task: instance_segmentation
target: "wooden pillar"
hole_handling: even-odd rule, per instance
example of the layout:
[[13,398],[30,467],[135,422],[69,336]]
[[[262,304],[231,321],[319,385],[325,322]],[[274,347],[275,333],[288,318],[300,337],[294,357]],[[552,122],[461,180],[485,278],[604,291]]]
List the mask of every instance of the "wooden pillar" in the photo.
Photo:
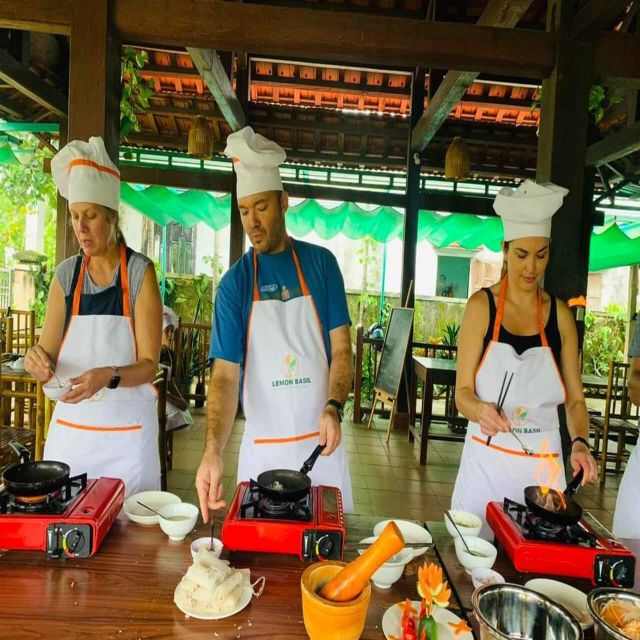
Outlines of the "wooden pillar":
[[624,356],[624,360],[627,361],[627,357],[629,346],[635,327],[636,322],[637,302],[639,281],[638,274],[638,265],[630,265],[629,270],[628,301],[627,319],[625,335]]
[[543,81],[541,121],[539,136],[537,167],[537,181],[551,181],[570,189],[562,207],[553,218],[550,259],[545,276],[545,289],[564,300],[586,294],[589,257],[589,246],[593,222],[593,170],[585,168],[588,122],[588,98],[592,80],[592,67],[593,49],[590,43],[575,41],[569,35],[571,27],[571,3],[567,0],[550,0],[548,6],[547,30],[557,34],[556,65],[550,77]]
[[[56,264],[58,264],[66,258],[78,252],[78,246],[72,229],[70,225],[67,200],[57,193],[56,239]],[[59,142],[59,148],[62,148],[68,141],[67,133],[68,125],[68,121],[64,119],[60,121]]]
[[[229,266],[233,265],[236,261],[240,259],[244,253],[245,249],[245,236],[241,221],[237,203],[236,187],[237,183],[235,171],[234,170],[231,198],[230,233],[230,243]],[[248,100],[248,76],[249,72],[247,59],[245,53],[239,53],[237,57],[236,94],[244,112],[248,114],[247,104]]]
[[[424,102],[425,74],[424,69],[417,68],[414,73],[412,84],[410,125],[407,143],[407,183],[405,199],[405,210],[403,232],[403,246],[401,292],[401,304],[410,307],[414,307],[415,295],[415,274],[418,228],[418,216],[420,204],[420,183],[421,161],[419,153],[412,153],[410,135],[424,111]],[[395,425],[404,427],[408,424],[409,409],[407,383],[410,379],[412,370],[411,359],[413,336],[413,325],[409,338],[408,356],[405,363],[405,375],[402,379],[396,405],[396,414]]]
[[[86,139],[92,136],[100,136],[104,139],[106,148],[113,162],[118,165],[120,99],[120,72],[121,56],[120,43],[112,23],[114,12],[114,0],[71,0],[71,22],[68,121],[67,140]],[[66,200],[58,203],[56,257],[58,261],[76,253],[78,249],[73,233],[68,224],[68,215],[66,211]]]

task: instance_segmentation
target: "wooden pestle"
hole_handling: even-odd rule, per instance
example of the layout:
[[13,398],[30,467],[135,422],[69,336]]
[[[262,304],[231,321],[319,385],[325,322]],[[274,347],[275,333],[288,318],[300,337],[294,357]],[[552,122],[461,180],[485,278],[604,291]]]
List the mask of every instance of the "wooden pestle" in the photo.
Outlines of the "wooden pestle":
[[359,595],[375,572],[391,557],[403,549],[404,545],[404,539],[396,524],[392,520],[386,526],[376,541],[361,555],[346,566],[321,589],[319,595],[328,600],[336,602],[344,602],[351,601]]

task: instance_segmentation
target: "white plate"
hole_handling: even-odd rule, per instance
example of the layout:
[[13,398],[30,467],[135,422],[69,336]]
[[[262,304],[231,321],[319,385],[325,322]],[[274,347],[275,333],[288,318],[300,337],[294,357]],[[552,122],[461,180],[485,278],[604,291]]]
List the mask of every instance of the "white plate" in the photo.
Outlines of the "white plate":
[[525,587],[549,597],[552,601],[556,602],[567,609],[572,613],[583,629],[587,629],[593,626],[593,620],[588,612],[587,599],[586,594],[571,586],[556,580],[544,579],[533,579],[524,584]]
[[[435,606],[433,616],[437,624],[438,630],[438,640],[472,640],[473,636],[470,632],[464,632],[456,636],[453,629],[448,623],[457,624],[462,620],[460,618],[448,610]],[[384,614],[382,620],[382,630],[388,640],[393,636],[399,638],[402,636],[401,623],[404,603],[402,602],[394,605],[387,609]],[[412,606],[418,613],[421,605],[420,601],[412,601]]]
[[127,517],[134,522],[141,524],[150,525],[158,523],[158,516],[152,513],[137,503],[138,500],[149,506],[156,510],[165,505],[182,502],[181,498],[174,494],[168,492],[156,491],[146,491],[129,496],[124,503],[123,510]]
[[226,618],[234,615],[246,607],[251,601],[253,594],[253,588],[249,585],[244,588],[237,606],[230,610],[224,612],[214,613],[195,612],[177,605],[176,606],[187,616],[204,620],[216,620]]
[[[405,543],[419,543],[432,544],[432,535],[423,527],[414,522],[406,520],[394,519],[394,521],[402,533]],[[379,536],[390,520],[385,520],[376,524],[373,530],[374,536]],[[414,558],[426,552],[429,548],[425,546],[424,548],[416,548],[412,549]]]

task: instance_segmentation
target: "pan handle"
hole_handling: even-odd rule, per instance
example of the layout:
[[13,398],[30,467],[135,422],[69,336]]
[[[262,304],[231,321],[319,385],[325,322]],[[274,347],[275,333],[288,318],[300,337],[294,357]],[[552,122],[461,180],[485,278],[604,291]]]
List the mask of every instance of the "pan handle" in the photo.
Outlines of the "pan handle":
[[23,463],[29,462],[31,455],[29,449],[27,448],[17,441],[12,441],[8,444],[14,452],[19,456],[20,460],[20,464],[25,464]]
[[572,496],[576,491],[579,487],[584,475],[584,471],[582,467],[575,477],[567,486],[564,492],[564,494],[568,496]]
[[300,472],[306,475],[310,472],[316,461],[319,456],[324,449],[326,445],[318,445],[314,450],[310,456],[303,464],[300,470]]

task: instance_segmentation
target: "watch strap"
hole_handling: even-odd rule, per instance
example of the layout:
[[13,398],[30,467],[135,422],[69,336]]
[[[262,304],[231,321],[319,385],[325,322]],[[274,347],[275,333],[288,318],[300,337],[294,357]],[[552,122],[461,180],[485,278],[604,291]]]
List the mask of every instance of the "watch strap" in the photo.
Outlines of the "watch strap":
[[106,388],[113,389],[117,388],[119,384],[121,379],[120,372],[120,366],[112,366],[113,371],[113,375]]
[[576,442],[580,442],[586,446],[589,451],[591,451],[591,447],[588,441],[588,440],[583,437],[579,436],[576,436],[572,441],[572,447]]
[[343,415],[343,404],[337,400],[335,399],[329,399],[326,403],[325,407],[326,406],[331,406],[335,408],[338,414],[339,418],[339,419],[342,423]]

